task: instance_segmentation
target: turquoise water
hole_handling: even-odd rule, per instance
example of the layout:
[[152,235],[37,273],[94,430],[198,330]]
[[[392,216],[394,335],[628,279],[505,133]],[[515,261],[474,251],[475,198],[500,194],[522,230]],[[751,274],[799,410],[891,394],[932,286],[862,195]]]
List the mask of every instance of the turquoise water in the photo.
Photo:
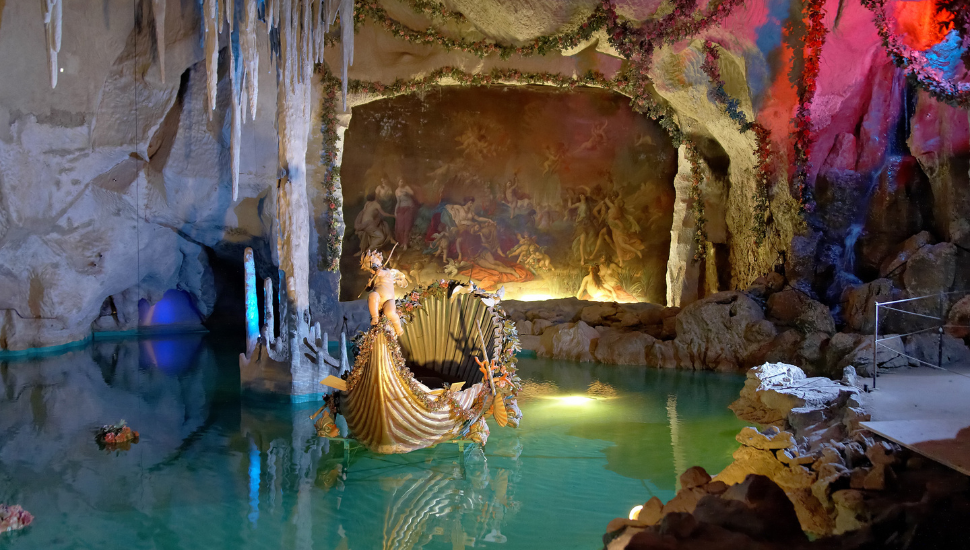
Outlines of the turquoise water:
[[[597,549],[608,521],[655,495],[666,501],[676,493],[676,472],[698,463],[714,473],[728,464],[741,424],[726,407],[741,389],[743,377],[530,359],[520,359],[520,374],[526,384],[520,402],[525,417],[519,430],[493,426],[486,452],[447,444],[406,455],[384,456],[316,438],[308,417],[317,405],[259,405],[239,399],[238,351],[243,344],[206,334],[140,340],[97,341],[58,356],[0,361],[0,503],[20,503],[36,516],[34,524],[19,533],[0,534],[0,547],[13,549],[250,548],[341,549],[418,548]],[[100,451],[93,438],[96,427],[124,418],[142,436],[129,451]]]

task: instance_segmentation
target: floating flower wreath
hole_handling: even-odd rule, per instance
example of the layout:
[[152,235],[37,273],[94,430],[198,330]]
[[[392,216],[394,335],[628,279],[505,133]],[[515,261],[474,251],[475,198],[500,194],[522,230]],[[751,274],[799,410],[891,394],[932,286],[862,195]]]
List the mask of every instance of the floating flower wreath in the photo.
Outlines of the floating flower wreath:
[[901,68],[907,76],[938,100],[957,107],[966,108],[970,107],[970,83],[953,81],[946,78],[942,71],[933,66],[925,54],[906,45],[902,39],[890,30],[889,18],[885,8],[886,0],[862,0],[862,5],[873,12],[875,25],[886,49],[895,65]]
[[19,505],[10,505],[0,504],[0,533],[22,529],[31,524],[33,520],[33,516]]

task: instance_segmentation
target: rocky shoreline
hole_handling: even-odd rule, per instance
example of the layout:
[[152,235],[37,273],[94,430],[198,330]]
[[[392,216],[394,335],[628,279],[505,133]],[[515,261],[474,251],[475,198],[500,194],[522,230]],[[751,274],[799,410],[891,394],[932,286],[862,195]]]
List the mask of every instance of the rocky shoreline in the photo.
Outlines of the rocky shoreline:
[[854,368],[846,367],[842,380],[807,376],[800,368],[785,364],[769,363],[750,369],[739,399],[730,406],[739,418],[760,426],[744,428],[736,437],[741,447],[733,454],[734,461],[713,478],[701,467],[690,468],[680,476],[681,490],[666,505],[654,496],[633,518],[616,518],[607,527],[604,542],[606,549],[701,548],[924,548],[933,547],[962,548],[968,545],[959,522],[939,522],[937,517],[970,512],[970,479],[888,442],[863,429],[859,423],[869,419],[864,392],[859,389]]
[[[524,349],[534,350],[539,357],[602,363],[730,372],[742,372],[761,363],[782,361],[795,364],[811,375],[839,379],[845,367],[851,366],[862,376],[869,376],[872,363],[872,294],[879,281],[847,291],[841,316],[843,331],[837,331],[835,318],[827,306],[794,287],[785,288],[782,276],[760,279],[746,291],[721,291],[681,308],[645,303],[608,303],[583,301],[572,298],[534,302],[503,301],[503,306],[517,324]],[[937,361],[937,335],[926,332],[885,341],[876,358],[879,368],[897,368],[911,365],[900,353],[931,362]],[[970,349],[964,339],[969,335],[952,331],[943,337],[943,363],[970,362]],[[970,306],[970,300],[964,299],[952,306],[949,317],[960,317]],[[901,333],[915,330],[909,325],[899,322],[885,328]]]

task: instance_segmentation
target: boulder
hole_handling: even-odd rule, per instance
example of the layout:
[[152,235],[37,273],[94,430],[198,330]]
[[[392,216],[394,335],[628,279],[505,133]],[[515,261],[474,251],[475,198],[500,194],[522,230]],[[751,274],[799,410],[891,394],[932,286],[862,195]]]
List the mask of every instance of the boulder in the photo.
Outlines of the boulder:
[[695,466],[686,470],[679,478],[682,489],[688,489],[708,484],[712,480],[711,476],[707,473],[705,469],[699,466]]
[[835,509],[836,515],[834,533],[836,535],[860,529],[870,521],[868,514],[863,493],[861,491],[850,489],[845,489],[833,492],[831,496]]
[[533,335],[533,325],[532,321],[522,319],[515,322],[517,331],[521,335]]
[[804,293],[793,288],[772,294],[769,298],[767,303],[768,319],[783,326],[794,327],[805,333],[814,332],[823,332],[832,335],[835,331],[834,320],[827,306],[811,298]]
[[897,290],[890,279],[878,279],[871,282],[847,288],[843,291],[841,299],[842,305],[842,317],[848,331],[872,334],[874,329],[876,302],[892,301],[901,297],[901,292]]
[[745,427],[736,435],[736,439],[740,444],[759,449],[766,450],[787,449],[795,446],[791,432],[779,430],[776,426],[770,426],[763,431],[759,431],[753,427]]
[[760,306],[745,294],[731,291],[717,293],[687,306],[676,317],[676,342],[683,359],[689,360],[690,368],[735,371],[743,365],[746,358],[775,336],[775,328],[765,320]]
[[882,262],[879,273],[881,278],[891,278],[896,281],[902,281],[902,275],[909,260],[923,247],[932,243],[932,237],[928,231],[921,231],[921,232],[907,239],[889,256]]
[[[877,368],[882,369],[891,369],[908,366],[910,361],[902,355],[906,353],[903,340],[890,334],[884,335],[880,334],[880,345],[875,354]],[[860,340],[860,344],[835,365],[837,369],[843,369],[847,366],[853,366],[860,375],[868,377],[872,375],[873,353],[873,341],[872,336],[866,336]]]
[[742,446],[732,454],[734,461],[730,464],[716,476],[716,480],[732,485],[742,482],[749,474],[756,474],[773,478],[781,473],[785,466],[780,463],[771,451],[757,449],[752,447]]
[[541,336],[547,328],[553,325],[551,321],[541,318],[537,318],[532,321],[532,330],[531,334]]
[[616,305],[603,303],[587,306],[582,309],[580,313],[580,319],[587,324],[591,326],[595,326],[610,325],[616,321],[615,317],[618,313],[618,309]]
[[[947,291],[951,289],[954,281],[956,266],[957,247],[952,243],[941,243],[934,245],[927,245],[916,251],[908,261],[903,277],[904,286],[911,297],[934,295],[941,291]],[[910,303],[914,306],[910,311],[922,312],[936,314],[939,307],[935,300],[923,300]]]
[[951,337],[966,339],[970,336],[970,296],[965,296],[958,301],[952,306],[948,315],[947,324],[947,332]]
[[[947,334],[942,334],[942,347],[941,349],[940,335],[928,333],[924,333],[909,336],[904,339],[905,345],[905,352],[908,356],[936,366],[940,361],[943,367],[954,365],[965,365],[970,364],[970,351],[964,341]],[[909,359],[910,366],[922,366],[918,361]]]
[[637,305],[640,306],[636,311],[640,324],[645,325],[655,325],[662,324],[664,318],[672,316],[673,315],[664,315],[666,307],[657,304],[653,304],[646,303]]
[[664,506],[661,500],[658,497],[654,496],[643,505],[643,506],[636,517],[634,518],[639,525],[653,525],[659,522],[663,516],[662,511]]
[[602,332],[594,355],[597,361],[610,364],[633,365],[647,365],[646,350],[654,345],[656,341],[652,336],[638,332],[623,332],[613,329]]
[[744,387],[741,391],[739,399],[729,406],[740,419],[763,424],[788,425],[789,416],[794,409],[826,409],[836,403],[845,403],[850,396],[858,393],[857,389],[849,388],[829,379],[820,377],[808,378],[800,368],[780,363],[768,363],[748,370]]
[[545,357],[585,362],[591,362],[595,360],[593,355],[600,337],[599,333],[584,322],[580,321],[576,323],[572,323],[556,325],[545,330],[542,335],[537,353],[538,357]]

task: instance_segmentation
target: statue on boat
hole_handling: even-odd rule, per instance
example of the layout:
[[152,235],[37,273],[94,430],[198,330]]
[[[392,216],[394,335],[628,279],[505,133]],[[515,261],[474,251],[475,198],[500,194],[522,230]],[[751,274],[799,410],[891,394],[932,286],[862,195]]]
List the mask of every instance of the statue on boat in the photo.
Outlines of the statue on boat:
[[404,453],[452,440],[468,440],[484,445],[488,437],[487,416],[492,415],[499,426],[517,427],[521,414],[516,402],[521,383],[515,372],[516,353],[520,348],[516,327],[500,306],[502,292],[488,293],[471,282],[441,281],[408,292],[394,301],[394,287],[406,284],[401,272],[389,268],[379,252],[365,251],[360,265],[372,275],[367,297],[371,318],[370,328],[353,339],[355,360],[350,368],[344,334],[340,335],[339,357],[330,356],[328,336],[317,323],[310,324],[309,316],[294,319],[286,311],[291,305],[284,286],[280,287],[278,303],[282,313],[279,334],[274,327],[276,308],[272,280],[264,279],[263,316],[260,320],[253,251],[247,248],[244,255],[246,312],[246,351],[240,354],[240,383],[245,394],[301,402],[324,399],[327,404],[312,416],[319,436],[334,437],[341,435],[334,419],[342,413],[352,438],[377,453]]
[[[454,439],[467,439],[485,445],[489,431],[485,419],[491,414],[499,426],[517,427],[521,416],[516,400],[521,383],[515,372],[515,354],[520,348],[515,326],[500,307],[500,295],[483,291],[471,283],[463,284],[453,281],[438,281],[423,289],[410,291],[390,307],[376,289],[367,299],[372,313],[380,312],[370,329],[354,338],[356,360],[352,369],[344,378],[329,376],[322,383],[338,390],[314,416],[321,415],[316,425],[320,435],[332,437],[338,432],[333,418],[339,413],[345,417],[352,437],[371,450],[380,453],[405,453]],[[380,277],[380,255],[367,254],[361,264]],[[397,318],[401,317],[406,324],[402,328]]]

